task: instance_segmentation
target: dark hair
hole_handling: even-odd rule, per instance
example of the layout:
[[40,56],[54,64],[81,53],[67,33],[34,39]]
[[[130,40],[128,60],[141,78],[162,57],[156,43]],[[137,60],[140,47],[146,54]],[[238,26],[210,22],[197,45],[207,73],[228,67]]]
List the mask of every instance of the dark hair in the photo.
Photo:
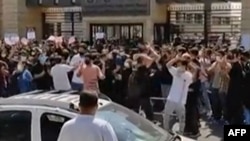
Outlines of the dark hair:
[[219,50],[218,53],[223,56],[225,56],[225,52],[223,50]]
[[79,106],[85,108],[92,108],[98,105],[98,97],[96,93],[88,92],[81,92],[80,95],[79,102]]
[[190,63],[186,60],[183,59],[179,60],[179,63],[184,66],[188,66],[188,63]]
[[192,48],[190,51],[191,54],[195,56],[198,56],[199,52],[200,51],[196,48]]

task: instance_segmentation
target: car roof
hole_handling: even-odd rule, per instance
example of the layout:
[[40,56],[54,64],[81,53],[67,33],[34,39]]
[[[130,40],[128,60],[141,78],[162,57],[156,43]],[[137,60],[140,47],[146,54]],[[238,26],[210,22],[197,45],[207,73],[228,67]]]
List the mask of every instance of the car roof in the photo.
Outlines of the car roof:
[[[14,96],[7,98],[0,99],[0,105],[31,105],[42,106],[55,107],[70,110],[76,110],[78,106],[79,100],[79,92],[73,91],[49,91],[35,90],[37,91],[27,92],[29,93],[24,93]],[[100,108],[107,105],[111,103],[111,102],[108,98],[104,96],[106,98],[102,98],[100,97],[98,101],[98,108]]]

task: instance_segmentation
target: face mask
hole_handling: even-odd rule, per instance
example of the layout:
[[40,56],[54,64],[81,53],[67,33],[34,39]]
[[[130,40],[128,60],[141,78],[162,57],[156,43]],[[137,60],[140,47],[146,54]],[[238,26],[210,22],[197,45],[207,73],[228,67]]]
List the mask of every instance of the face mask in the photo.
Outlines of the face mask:
[[129,63],[125,62],[124,65],[125,68],[130,68],[130,67]]
[[1,54],[1,57],[4,58],[8,55],[6,54]]
[[26,61],[27,59],[27,57],[25,56],[21,56],[21,61]]
[[22,64],[18,64],[17,67],[18,72],[19,71],[23,71],[23,67],[24,68]]

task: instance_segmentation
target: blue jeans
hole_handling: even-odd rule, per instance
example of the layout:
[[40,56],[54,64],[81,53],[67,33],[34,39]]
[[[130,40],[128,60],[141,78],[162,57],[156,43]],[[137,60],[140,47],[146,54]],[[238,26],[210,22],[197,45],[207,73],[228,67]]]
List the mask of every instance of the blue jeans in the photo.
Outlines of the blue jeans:
[[202,94],[200,98],[202,104],[203,104],[206,111],[207,112],[208,112],[212,111],[211,104],[209,97],[209,92],[208,94],[209,86],[209,82],[205,81],[207,82],[202,82],[201,85],[201,92]]
[[82,91],[83,89],[83,84],[72,82],[71,85],[72,89],[78,91]]
[[244,112],[245,122],[246,125],[250,125],[250,109],[244,108]]

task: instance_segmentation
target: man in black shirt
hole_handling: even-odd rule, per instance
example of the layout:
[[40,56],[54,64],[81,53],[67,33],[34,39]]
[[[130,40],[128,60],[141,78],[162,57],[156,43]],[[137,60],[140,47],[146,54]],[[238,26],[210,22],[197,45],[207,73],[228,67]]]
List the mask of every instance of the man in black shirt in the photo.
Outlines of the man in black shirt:
[[36,56],[32,56],[31,58],[30,56],[30,60],[32,64],[31,65],[31,72],[33,76],[34,80],[33,79],[35,86],[35,88],[41,90],[49,90],[51,86],[51,85],[50,81],[51,82],[49,78],[49,74],[47,73],[49,73],[46,67],[47,66],[42,65]]

